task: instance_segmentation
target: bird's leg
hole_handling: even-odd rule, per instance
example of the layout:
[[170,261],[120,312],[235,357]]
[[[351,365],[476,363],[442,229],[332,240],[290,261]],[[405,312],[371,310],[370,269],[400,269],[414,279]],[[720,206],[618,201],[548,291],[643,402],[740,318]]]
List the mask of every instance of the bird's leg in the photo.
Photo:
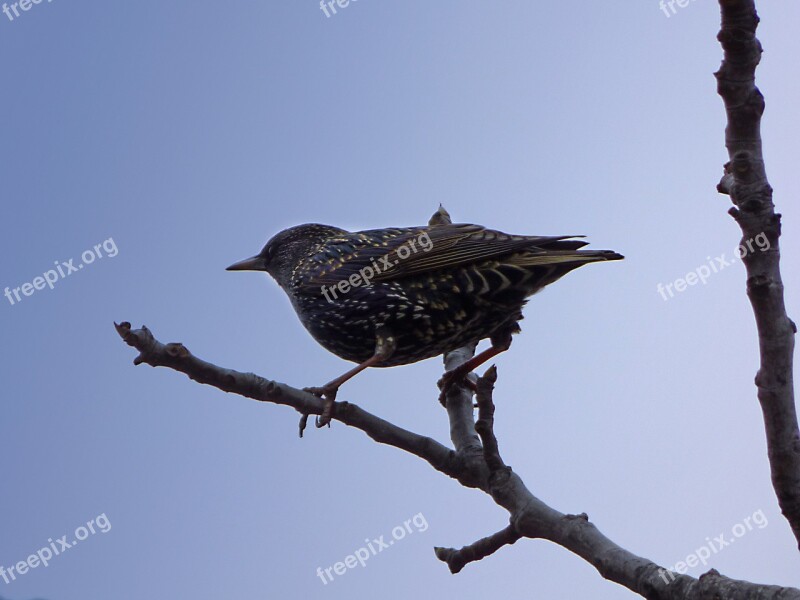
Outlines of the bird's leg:
[[440,390],[439,402],[445,407],[447,393],[451,386],[458,382],[462,382],[476,392],[475,383],[466,378],[469,373],[492,358],[509,349],[512,341],[512,335],[519,331],[519,327],[515,322],[514,325],[495,332],[491,337],[491,346],[457,367],[445,372],[437,383]]
[[396,337],[385,327],[377,327],[376,332],[376,344],[373,356],[321,387],[304,388],[304,390],[324,399],[323,413],[316,420],[317,428],[329,425],[333,415],[335,398],[340,386],[365,369],[374,366],[391,357],[396,348]]

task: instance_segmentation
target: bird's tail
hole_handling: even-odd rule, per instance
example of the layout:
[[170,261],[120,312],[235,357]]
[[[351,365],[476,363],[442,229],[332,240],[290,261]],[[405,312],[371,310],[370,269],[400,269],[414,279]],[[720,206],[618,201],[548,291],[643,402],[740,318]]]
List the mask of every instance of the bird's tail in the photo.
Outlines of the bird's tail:
[[575,267],[593,262],[621,260],[625,257],[615,251],[605,250],[580,250],[587,242],[575,240],[563,240],[535,248],[515,256],[513,262],[518,266],[527,267],[574,263]]
[[527,273],[523,286],[527,296],[533,295],[548,285],[556,281],[571,271],[589,263],[619,260],[624,258],[621,254],[608,250],[580,250],[587,242],[575,240],[559,240],[521,252],[509,257],[507,263]]

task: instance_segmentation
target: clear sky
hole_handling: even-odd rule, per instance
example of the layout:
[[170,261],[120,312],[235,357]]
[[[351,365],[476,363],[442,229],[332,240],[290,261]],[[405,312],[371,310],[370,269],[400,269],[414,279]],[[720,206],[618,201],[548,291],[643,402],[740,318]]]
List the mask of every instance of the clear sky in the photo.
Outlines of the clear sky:
[[[538,496],[563,512],[584,512],[623,547],[669,566],[683,560],[721,534],[736,541],[712,555],[709,565],[732,577],[800,587],[797,549],[771,489],[761,416],[753,387],[758,348],[741,265],[733,260],[739,232],[715,186],[725,161],[723,108],[712,75],[720,63],[717,3],[696,0],[667,17],[655,0],[551,3],[357,0],[327,18],[315,0],[262,2],[52,0],[0,17],[2,80],[0,291],[10,287],[13,301],[0,296],[2,402],[0,416],[0,564],[6,569],[65,535],[86,540],[0,587],[0,596],[12,600],[120,600],[150,598],[485,598],[502,588],[504,598],[632,598],[574,555],[547,542],[524,540],[453,576],[432,554],[436,545],[460,547],[506,526],[508,515],[481,492],[464,489],[416,459],[340,424],[296,438],[297,413],[199,386],[173,371],[131,365],[135,353],[118,339],[113,320],[148,325],[162,341],[182,341],[201,358],[303,387],[322,384],[349,366],[310,339],[275,283],[262,274],[225,273],[226,265],[257,252],[270,236],[289,225],[316,221],[353,229],[423,224],[441,201],[457,220],[530,235],[587,234],[594,245],[626,254],[625,262],[581,268],[533,299],[511,351],[499,358],[496,427],[504,457]],[[789,310],[798,318],[800,213],[795,201],[799,124],[800,5],[790,0],[760,2],[764,56],[757,78],[767,101],[763,135],[768,172],[784,222],[783,266]],[[437,360],[366,373],[342,389],[340,397],[415,431],[449,442],[446,416],[436,400],[441,363]],[[316,574],[417,515],[412,534],[325,585]],[[723,256],[733,264],[678,293],[674,282]]]

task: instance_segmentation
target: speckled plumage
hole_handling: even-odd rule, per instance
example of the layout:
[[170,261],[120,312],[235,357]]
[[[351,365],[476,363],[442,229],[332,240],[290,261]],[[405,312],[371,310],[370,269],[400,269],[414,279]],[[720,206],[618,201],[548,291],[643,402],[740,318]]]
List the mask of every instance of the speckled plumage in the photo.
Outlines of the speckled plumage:
[[[272,238],[257,256],[232,266],[231,270],[264,270],[271,274],[288,296],[303,325],[322,346],[344,359],[360,363],[370,358],[375,353],[377,327],[390,331],[397,344],[392,355],[377,366],[385,367],[413,363],[489,337],[504,329],[514,331],[527,298],[570,271],[586,263],[621,259],[620,255],[610,251],[579,251],[586,243],[567,236],[543,237],[511,235],[470,224],[452,224],[405,228],[391,228],[354,232],[319,224],[307,224],[286,229]],[[368,268],[376,273],[366,284]]]

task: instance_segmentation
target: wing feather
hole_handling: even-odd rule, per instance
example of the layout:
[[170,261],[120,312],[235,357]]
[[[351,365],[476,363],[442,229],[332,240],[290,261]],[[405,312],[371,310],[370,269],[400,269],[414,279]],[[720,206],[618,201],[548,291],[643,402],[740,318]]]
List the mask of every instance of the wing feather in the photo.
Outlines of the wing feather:
[[437,270],[475,264],[525,251],[510,263],[522,266],[557,263],[579,260],[575,250],[587,244],[574,238],[583,236],[555,236],[547,237],[512,235],[471,224],[448,224],[402,229],[364,231],[345,235],[331,244],[319,266],[304,284],[309,287],[337,284],[357,273],[373,272],[372,282],[386,282]]

